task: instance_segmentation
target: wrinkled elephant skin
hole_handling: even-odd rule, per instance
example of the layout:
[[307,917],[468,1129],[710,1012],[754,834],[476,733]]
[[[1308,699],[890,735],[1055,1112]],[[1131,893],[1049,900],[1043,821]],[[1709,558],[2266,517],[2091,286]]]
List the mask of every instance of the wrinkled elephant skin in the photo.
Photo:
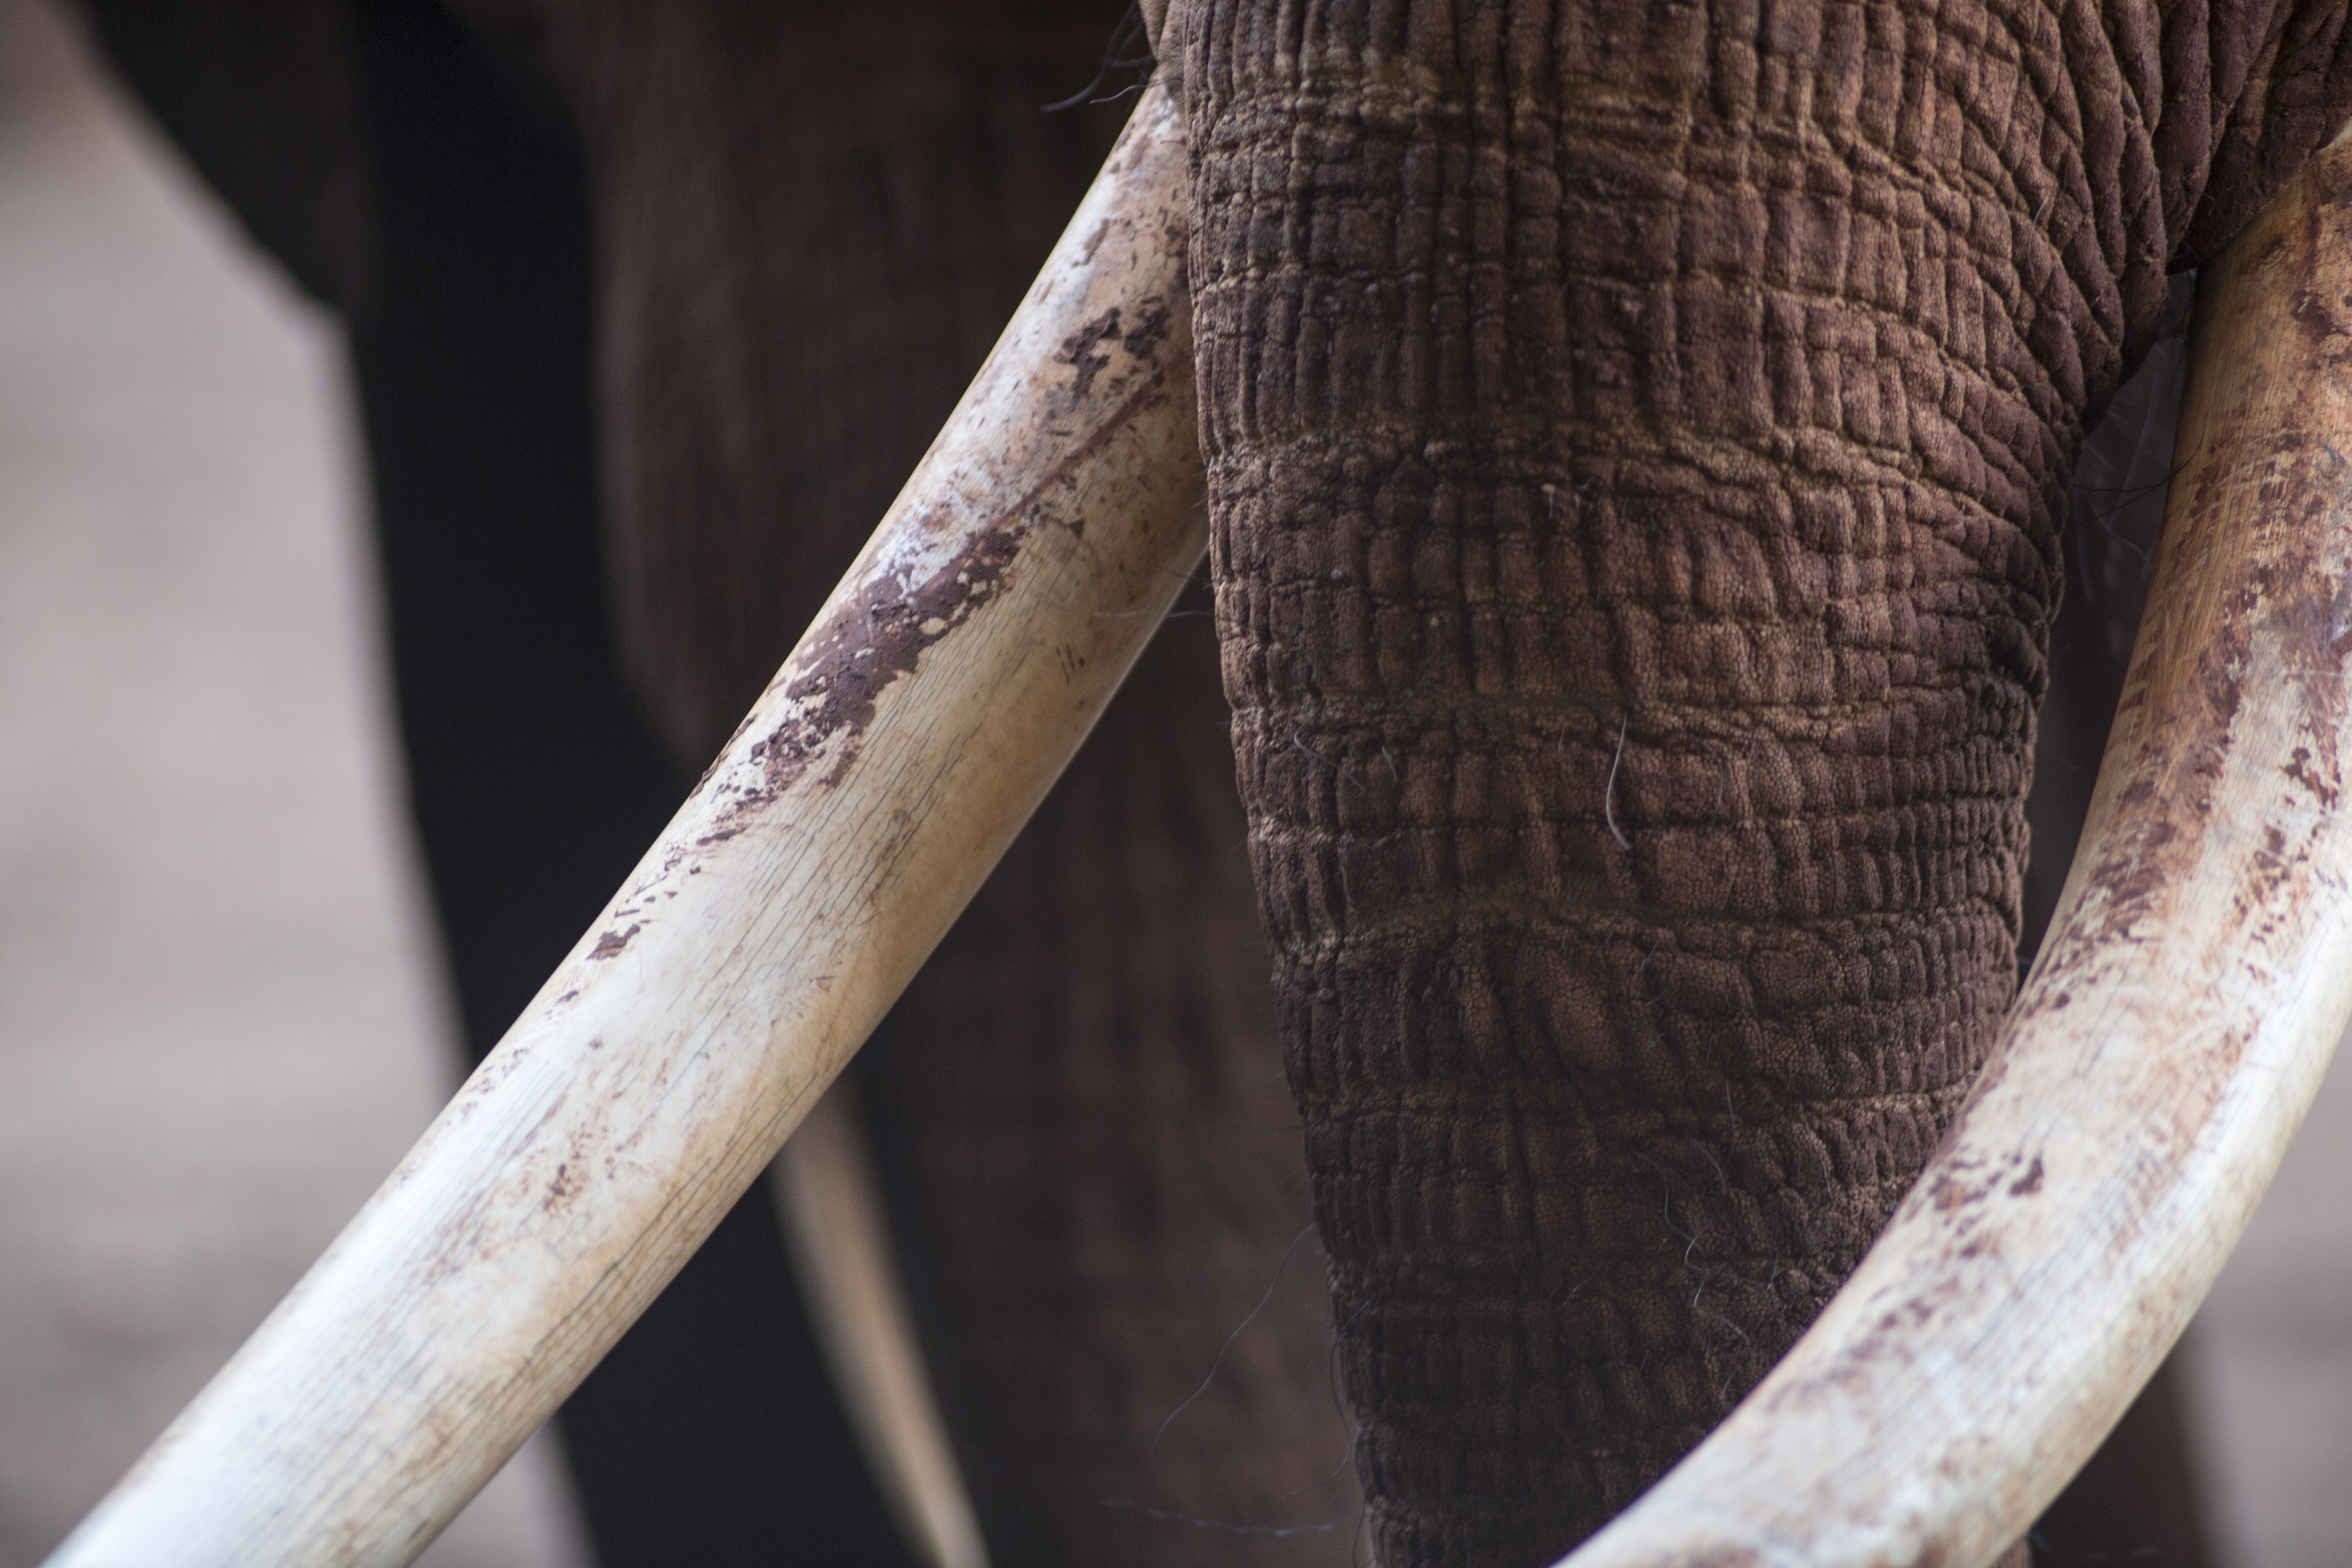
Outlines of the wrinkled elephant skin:
[[1932,16],[1828,3],[1709,14],[1626,0],[1609,5],[1192,5],[1178,25],[1194,171],[1193,288],[1224,677],[1294,1089],[1301,1105],[1379,1558],[1413,1564],[1549,1562],[1624,1506],[1720,1418],[1807,1327],[1941,1138],[2013,994],[2033,719],[2061,575],[2056,521],[2082,431],[2149,344],[2165,306],[2165,272],[2217,248],[2352,107],[2352,45],[2339,6],[2277,5],[2161,17],[2153,6],[1951,5]]

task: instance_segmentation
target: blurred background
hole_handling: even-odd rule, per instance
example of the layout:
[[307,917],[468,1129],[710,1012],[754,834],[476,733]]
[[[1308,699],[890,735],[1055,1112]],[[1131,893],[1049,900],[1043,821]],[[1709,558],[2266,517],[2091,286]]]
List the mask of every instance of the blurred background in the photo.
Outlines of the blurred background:
[[[47,0],[0,0],[0,1568],[37,1563],[228,1355],[390,1167],[457,1081],[453,1026],[404,821],[339,329],[265,263],[96,67],[70,16]],[[2338,1072],[2194,1332],[2190,1378],[2203,1483],[2224,1561],[2252,1568],[2340,1568],[2352,1550],[2352,1074]],[[427,1555],[433,1564],[588,1565],[576,1513],[550,1454],[535,1443]]]
[[[37,0],[0,0],[0,1565],[37,1563],[234,1350],[380,1180],[457,1084],[458,1058],[402,812],[339,328],[267,265],[99,71],[68,15]],[[425,1559],[439,1568],[586,1568],[559,1469],[534,1446],[490,1488]]]

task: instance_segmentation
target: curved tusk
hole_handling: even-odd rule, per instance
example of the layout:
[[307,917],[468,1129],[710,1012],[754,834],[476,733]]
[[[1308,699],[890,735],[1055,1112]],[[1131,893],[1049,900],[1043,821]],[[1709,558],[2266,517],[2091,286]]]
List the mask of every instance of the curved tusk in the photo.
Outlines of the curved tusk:
[[854,1429],[906,1538],[931,1568],[990,1568],[984,1541],[940,1416],[907,1308],[853,1081],[844,1078],[819,1100],[769,1168],[781,1223],[798,1281]]
[[1206,539],[1184,277],[1185,163],[1176,114],[1149,90],[1043,274],[930,452],[808,633],[674,823],[501,1044],[306,1278],[51,1560],[58,1567],[404,1563],[419,1552],[621,1335],[751,1183],[922,963],[1066,764],[1202,555]]
[[2204,276],[2166,529],[2147,610],[2084,837],[2050,938],[2005,1026],[2000,1047],[1947,1142],[1861,1268],[1791,1353],[1700,1448],[1569,1562],[1580,1568],[1712,1564],[1983,1564],[2021,1536],[2122,1415],[2208,1290],[2306,1110],[2352,1009],[2352,820],[2344,799],[2352,689],[2352,143],[2339,136]]

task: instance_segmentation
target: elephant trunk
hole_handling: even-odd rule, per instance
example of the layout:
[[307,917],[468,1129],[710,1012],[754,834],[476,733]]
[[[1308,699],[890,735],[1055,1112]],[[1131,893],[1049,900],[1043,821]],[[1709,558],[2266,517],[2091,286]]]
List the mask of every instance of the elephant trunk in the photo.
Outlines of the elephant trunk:
[[[1296,1095],[1302,1108],[1375,1549],[1389,1564],[1547,1562],[1599,1526],[1688,1449],[1773,1364],[1852,1269],[1946,1129],[2012,996],[2033,717],[2060,574],[2054,518],[2080,432],[2153,332],[2179,240],[2217,221],[2202,186],[2259,97],[2139,13],[1975,4],[1910,20],[1831,4],[1731,16],[1617,0],[1600,6],[1197,5],[1183,22],[1193,185],[1192,282],[1225,680]],[[2255,178],[2229,190],[2233,211],[2262,199]],[[2190,104],[2161,124],[2135,106]]]

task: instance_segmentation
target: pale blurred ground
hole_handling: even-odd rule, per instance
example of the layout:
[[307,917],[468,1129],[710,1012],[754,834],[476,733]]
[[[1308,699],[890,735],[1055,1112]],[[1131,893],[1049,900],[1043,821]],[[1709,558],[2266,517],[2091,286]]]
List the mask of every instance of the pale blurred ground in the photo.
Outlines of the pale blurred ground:
[[[399,813],[336,334],[250,253],[189,177],[92,75],[44,0],[0,0],[0,1568],[36,1563],[243,1338],[404,1148],[453,1082],[446,1020]],[[2345,1568],[2352,1547],[2352,1072],[2331,1085],[2199,1325],[2192,1391],[2205,1417],[2205,1464],[2229,1561],[2244,1568]],[[551,1455],[534,1447],[453,1528],[426,1561],[446,1568],[586,1563]]]
[[[94,79],[54,14],[32,0],[0,0],[0,1568],[37,1563],[237,1345],[399,1156],[454,1085],[454,1055],[399,809],[337,331],[260,264],[184,173]],[[587,1563],[551,1452],[534,1444],[464,1515],[425,1559],[441,1568],[557,1568]]]
[[2352,1049],[2339,1059],[2268,1195],[2193,1328],[2196,1360],[2192,1387],[2203,1422],[2204,1455],[2230,1563],[2251,1568],[2344,1568],[2352,1563]]

